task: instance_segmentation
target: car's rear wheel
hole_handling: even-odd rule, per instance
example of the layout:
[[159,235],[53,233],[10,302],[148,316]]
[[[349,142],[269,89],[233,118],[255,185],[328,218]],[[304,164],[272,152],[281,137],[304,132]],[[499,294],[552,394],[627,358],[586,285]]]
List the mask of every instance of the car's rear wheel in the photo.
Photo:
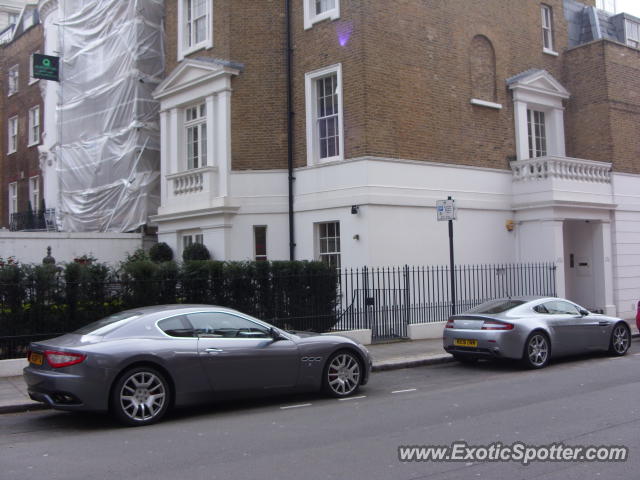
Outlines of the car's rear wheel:
[[117,381],[112,392],[111,404],[112,412],[118,420],[127,425],[134,426],[148,425],[156,422],[164,416],[169,406],[171,393],[169,384],[162,373],[151,367],[143,366],[126,371]]
[[619,323],[614,326],[611,336],[609,350],[609,354],[616,356],[622,356],[626,354],[630,346],[631,337],[629,328],[625,325],[621,323]]
[[524,351],[522,361],[528,368],[537,369],[545,367],[548,363],[550,358],[550,343],[546,334],[536,331],[529,335],[525,343]]
[[361,361],[355,354],[348,351],[340,351],[333,354],[326,363],[323,374],[323,390],[329,395],[335,397],[345,397],[350,395],[357,391],[362,381],[362,377],[363,373]]

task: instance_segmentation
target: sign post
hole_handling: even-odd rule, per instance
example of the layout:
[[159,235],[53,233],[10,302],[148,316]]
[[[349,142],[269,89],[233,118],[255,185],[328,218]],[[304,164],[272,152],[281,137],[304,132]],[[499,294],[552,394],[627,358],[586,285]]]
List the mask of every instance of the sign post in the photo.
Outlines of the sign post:
[[32,57],[33,67],[33,77],[46,80],[59,81],[59,57],[34,53]]
[[450,262],[450,278],[451,300],[451,307],[452,315],[456,315],[456,297],[455,280],[454,257],[453,232],[453,222],[456,218],[456,214],[455,199],[454,201],[450,195],[447,200],[438,200],[436,207],[438,221],[448,221],[449,244]]

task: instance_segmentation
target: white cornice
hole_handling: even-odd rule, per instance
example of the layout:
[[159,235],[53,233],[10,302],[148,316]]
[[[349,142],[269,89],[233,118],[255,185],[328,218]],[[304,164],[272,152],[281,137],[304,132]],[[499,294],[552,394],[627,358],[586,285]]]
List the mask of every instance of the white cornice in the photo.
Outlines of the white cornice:
[[52,12],[58,9],[59,5],[59,0],[40,0],[38,3],[38,9],[41,23],[45,22],[47,16]]

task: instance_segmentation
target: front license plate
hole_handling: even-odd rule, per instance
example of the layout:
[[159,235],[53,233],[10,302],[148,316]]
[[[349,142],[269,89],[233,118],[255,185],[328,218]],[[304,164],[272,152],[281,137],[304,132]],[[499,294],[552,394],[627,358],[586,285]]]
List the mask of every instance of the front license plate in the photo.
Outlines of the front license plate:
[[35,365],[42,365],[43,363],[43,355],[39,353],[37,353],[31,352],[29,358],[29,362]]
[[478,345],[478,341],[474,339],[454,339],[454,345],[456,346],[469,347],[477,347]]

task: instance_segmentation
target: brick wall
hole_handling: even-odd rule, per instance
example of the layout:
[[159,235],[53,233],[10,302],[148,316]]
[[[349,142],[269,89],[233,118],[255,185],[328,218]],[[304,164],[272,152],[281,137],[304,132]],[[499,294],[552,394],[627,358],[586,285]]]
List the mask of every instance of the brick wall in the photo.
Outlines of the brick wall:
[[[14,65],[19,64],[19,85],[18,92],[7,98],[8,79],[6,74],[2,74],[2,89],[1,94],[3,102],[0,118],[0,131],[1,135],[0,156],[0,227],[8,227],[9,222],[8,209],[8,183],[18,182],[18,212],[26,212],[28,208],[29,190],[29,177],[40,175],[40,193],[42,199],[42,182],[37,145],[28,146],[28,121],[29,109],[35,106],[40,106],[40,128],[42,133],[43,121],[43,107],[39,84],[42,80],[31,84],[29,75],[30,69],[31,54],[36,51],[43,52],[43,34],[41,25],[36,25],[12,42],[0,48],[2,73],[6,72]],[[18,146],[16,152],[8,155],[8,118],[18,115]]]

